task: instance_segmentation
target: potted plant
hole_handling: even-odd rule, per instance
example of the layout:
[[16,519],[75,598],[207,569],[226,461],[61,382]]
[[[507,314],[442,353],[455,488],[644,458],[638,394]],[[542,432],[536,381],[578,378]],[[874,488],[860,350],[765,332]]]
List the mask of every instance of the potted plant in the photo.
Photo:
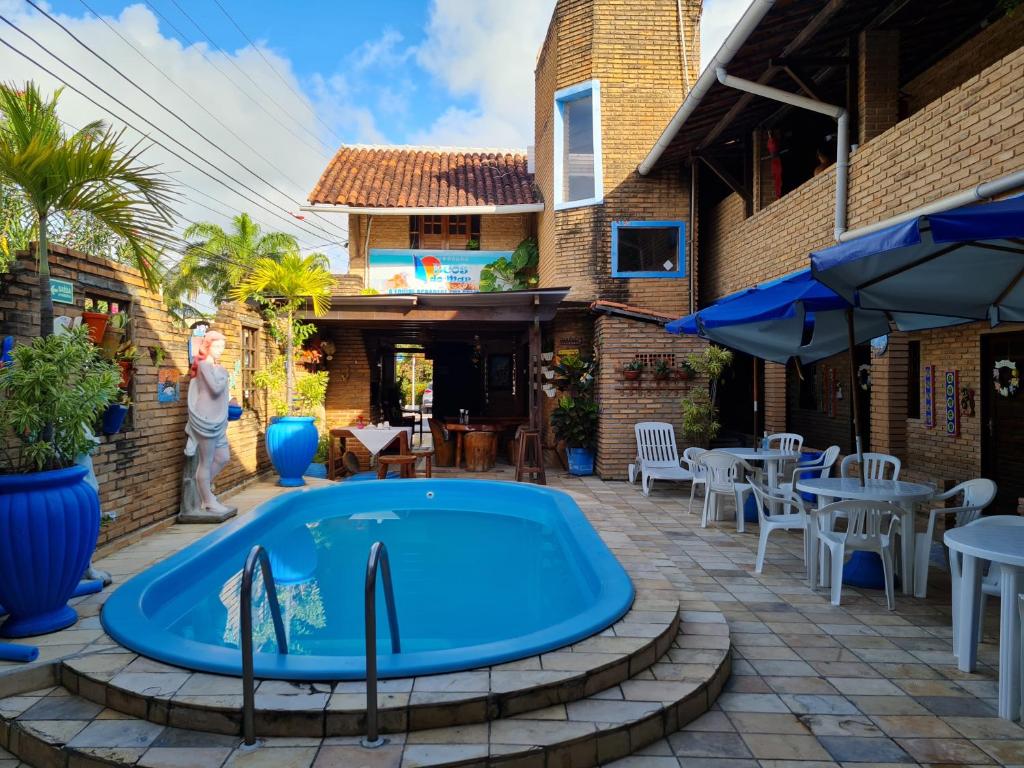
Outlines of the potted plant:
[[658,381],[666,381],[672,376],[672,369],[668,362],[664,359],[660,359],[656,361],[654,368],[654,378]]
[[717,391],[718,383],[726,368],[732,363],[732,352],[710,344],[702,353],[691,353],[687,358],[687,364],[696,374],[706,376],[708,383],[708,388],[693,387],[682,400],[684,434],[697,445],[708,445],[718,434],[720,427],[717,417]]
[[638,359],[634,359],[623,366],[623,373],[624,379],[631,381],[639,380],[645,367],[642,361]]
[[692,379],[695,373],[693,368],[688,363],[684,362],[680,366],[677,372],[678,378],[683,381],[688,381]]
[[133,375],[135,362],[139,356],[138,348],[132,342],[125,342],[119,348],[115,356],[115,360],[119,367],[121,372],[119,387],[125,390],[130,385]]
[[[326,393],[327,372],[306,375],[301,386],[316,391],[300,390],[297,403],[295,398],[296,332],[295,311],[309,300],[315,315],[323,315],[329,307],[333,280],[324,254],[313,254],[303,257],[296,251],[290,251],[278,259],[262,258],[256,261],[252,269],[232,292],[232,297],[238,300],[256,299],[263,302],[271,316],[282,328],[285,346],[282,364],[284,375],[284,399],[266,431],[266,444],[269,456],[280,477],[279,485],[291,487],[304,485],[303,474],[317,450],[318,436],[314,415],[300,409],[310,406],[309,394],[318,396],[321,404]],[[311,325],[299,325],[307,339],[315,329]],[[304,383],[313,379],[313,384]]]
[[120,391],[117,396],[116,401],[110,403],[103,413],[102,423],[101,428],[104,434],[109,436],[114,435],[120,432],[132,404],[130,398],[126,392]]
[[599,412],[598,404],[589,396],[583,395],[575,397],[567,395],[561,397],[551,416],[551,424],[557,438],[565,442],[568,459],[568,468],[571,475],[593,475],[594,459],[594,450],[596,446]]
[[89,339],[96,345],[101,345],[109,319],[109,317],[105,311],[98,311],[94,310],[94,302],[90,299],[86,299],[84,303],[84,307],[82,315],[82,322],[89,330]]
[[130,321],[130,316],[125,312],[118,312],[108,316],[109,320],[102,341],[102,346],[103,354],[107,359],[112,360],[116,357],[118,350],[121,346]]
[[156,367],[161,367],[168,356],[168,351],[160,344],[149,347],[149,352],[151,360]]
[[99,499],[94,489],[86,482],[87,468],[75,462],[95,448],[90,428],[117,393],[118,368],[101,358],[83,327],[64,334],[41,336],[27,345],[17,345],[12,352],[13,364],[0,369],[0,423],[6,442],[4,474],[0,474],[0,546],[5,553],[18,552],[17,557],[0,556],[0,601],[10,614],[0,629],[3,636],[27,636],[56,631],[73,623],[77,617],[67,603],[87,567],[95,547],[100,521]]

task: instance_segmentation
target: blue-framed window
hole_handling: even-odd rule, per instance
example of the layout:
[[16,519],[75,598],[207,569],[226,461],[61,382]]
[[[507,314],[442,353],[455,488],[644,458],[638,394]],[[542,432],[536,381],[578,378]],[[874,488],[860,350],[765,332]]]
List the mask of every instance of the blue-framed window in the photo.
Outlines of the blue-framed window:
[[617,221],[612,223],[611,244],[612,277],[633,278],[678,278],[686,276],[685,244],[685,223],[681,221]]
[[554,206],[556,210],[598,204],[603,201],[603,185],[601,151],[600,83],[597,79],[558,90],[554,97]]

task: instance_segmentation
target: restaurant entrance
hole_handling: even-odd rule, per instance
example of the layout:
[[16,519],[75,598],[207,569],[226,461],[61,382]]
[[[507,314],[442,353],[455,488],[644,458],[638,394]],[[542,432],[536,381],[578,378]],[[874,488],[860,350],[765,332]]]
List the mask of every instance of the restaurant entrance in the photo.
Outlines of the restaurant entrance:
[[[1024,367],[1024,333],[995,333],[982,336],[982,462],[983,476],[997,482],[998,493],[995,501],[989,509],[989,514],[1016,514],[1020,497],[1024,499],[1024,393],[1017,391],[1014,385],[1019,383],[1019,377],[1013,377],[1016,370]],[[998,374],[1001,390],[997,392],[995,378]],[[989,377],[993,379],[991,383],[986,382]]]

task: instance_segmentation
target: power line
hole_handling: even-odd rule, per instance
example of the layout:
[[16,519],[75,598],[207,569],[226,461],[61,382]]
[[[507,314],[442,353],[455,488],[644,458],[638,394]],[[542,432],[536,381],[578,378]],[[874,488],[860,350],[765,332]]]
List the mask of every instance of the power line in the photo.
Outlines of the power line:
[[[234,182],[291,216],[289,211],[235,178],[204,158],[144,117],[108,91],[77,70],[0,14],[0,20],[27,38],[53,58],[75,73],[137,117]],[[129,121],[103,105],[74,85],[7,41],[0,38],[2,44],[68,87],[81,96],[140,133],[146,135]],[[229,190],[244,197],[225,182],[186,158],[157,139],[146,136],[149,140],[183,162]],[[294,226],[298,228],[296,223],[259,202],[246,198],[249,202]],[[328,236],[335,236],[318,226],[308,224]]]
[[[180,123],[209,145],[257,179],[287,199],[292,199],[289,195],[261,175],[249,168],[241,161],[202,133],[146,90],[82,40],[59,21],[42,8],[33,0],[25,1],[62,30],[77,43],[149,99]],[[189,148],[192,152],[213,167],[218,167]],[[273,202],[250,187],[250,191],[260,196],[268,202]],[[175,139],[163,130],[160,131],[184,147],[184,143]],[[326,234],[332,234],[316,225],[310,224]],[[218,168],[225,175],[229,174]]]

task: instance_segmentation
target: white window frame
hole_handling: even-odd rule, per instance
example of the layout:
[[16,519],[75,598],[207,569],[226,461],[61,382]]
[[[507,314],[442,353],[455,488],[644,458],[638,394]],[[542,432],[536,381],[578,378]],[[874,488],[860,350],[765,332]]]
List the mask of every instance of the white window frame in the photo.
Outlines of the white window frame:
[[[554,96],[554,210],[562,210],[594,205],[603,203],[603,184],[600,91],[600,82],[596,78],[571,86],[557,90]],[[592,116],[594,159],[594,185],[595,195],[590,198],[568,201],[563,200],[563,175],[564,131],[563,112],[565,104],[588,95],[592,97]]]

